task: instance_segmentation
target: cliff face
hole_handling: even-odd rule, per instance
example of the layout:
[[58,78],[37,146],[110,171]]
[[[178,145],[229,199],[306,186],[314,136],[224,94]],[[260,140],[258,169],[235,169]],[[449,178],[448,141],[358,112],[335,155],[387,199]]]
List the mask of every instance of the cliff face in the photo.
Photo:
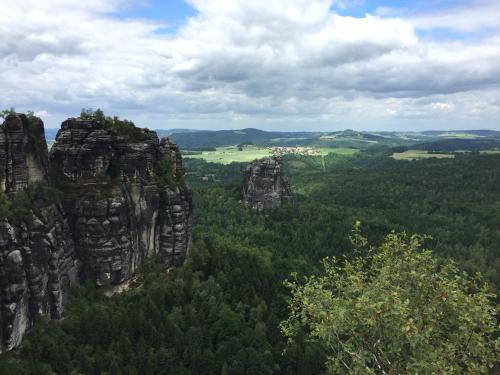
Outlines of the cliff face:
[[65,182],[63,190],[67,192],[62,203],[70,221],[77,253],[84,264],[86,275],[99,283],[106,281],[116,284],[130,278],[146,259],[158,255],[168,267],[182,264],[187,251],[191,229],[191,192],[182,182],[183,170],[179,149],[167,139],[159,141],[155,132],[144,130],[137,134],[137,140],[127,142],[121,137],[106,130],[103,125],[94,121],[70,119],[63,123],[50,153],[51,178]]
[[247,168],[244,175],[243,188],[243,200],[245,204],[259,211],[268,208],[276,207],[287,201],[291,200],[292,196],[290,185],[284,176],[283,169],[283,163],[281,159],[277,157],[272,157],[253,161]]
[[7,116],[4,123],[0,128],[0,192],[12,193],[27,187],[29,183],[40,181],[46,178],[48,165],[47,150],[45,139],[43,123],[40,119],[23,115],[12,115]]
[[49,155],[43,133],[43,125],[39,119],[10,114],[0,129],[0,191],[11,198],[25,193],[21,190],[41,182],[56,185],[61,197],[39,200],[35,197],[28,214],[17,220],[0,218],[0,350],[9,350],[19,345],[26,331],[37,317],[56,319],[62,315],[68,290],[75,284],[89,277],[99,284],[105,283],[118,284],[132,277],[143,264],[153,257],[161,260],[168,267],[180,266],[184,260],[190,243],[192,216],[191,192],[183,181],[182,161],[177,146],[166,139],[159,140],[155,132],[135,129],[134,137],[124,138],[97,121],[70,119],[64,122]]
[[[69,235],[69,226],[62,207],[58,202],[32,201],[25,197],[24,207],[26,211],[21,218],[7,219],[3,214],[0,218],[0,351],[10,350],[19,345],[25,333],[35,319],[40,317],[59,318],[62,312],[68,289],[76,282],[79,266],[75,253],[72,239]],[[48,159],[47,147],[45,141],[43,124],[40,119],[13,114],[8,116],[0,129],[0,192],[4,198],[24,194],[23,190],[37,183],[47,183]],[[21,207],[11,207],[17,210]]]

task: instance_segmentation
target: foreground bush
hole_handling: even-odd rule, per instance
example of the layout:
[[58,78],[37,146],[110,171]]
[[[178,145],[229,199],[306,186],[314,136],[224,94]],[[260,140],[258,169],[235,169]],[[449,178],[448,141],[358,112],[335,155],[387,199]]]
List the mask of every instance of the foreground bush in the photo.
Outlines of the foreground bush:
[[[282,331],[291,341],[304,330],[310,338],[323,344],[328,354],[327,367],[331,373],[445,374],[464,373],[486,373],[492,370],[498,361],[498,326],[496,318],[498,311],[494,303],[495,298],[486,285],[459,272],[452,262],[440,266],[429,250],[422,250],[423,237],[417,236],[408,237],[404,234],[390,234],[380,247],[367,250],[365,255],[341,262],[334,258],[324,260],[324,272],[321,276],[308,278],[303,285],[296,281],[287,283],[293,293],[289,305],[291,312],[289,318],[281,324]],[[366,241],[357,233],[353,238],[359,247],[364,247]]]

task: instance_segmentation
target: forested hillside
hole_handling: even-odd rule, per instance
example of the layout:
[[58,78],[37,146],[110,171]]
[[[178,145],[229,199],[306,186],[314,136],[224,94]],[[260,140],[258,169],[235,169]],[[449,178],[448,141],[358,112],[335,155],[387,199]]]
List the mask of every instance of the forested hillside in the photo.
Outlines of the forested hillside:
[[[323,257],[358,255],[349,237],[357,220],[361,221],[361,233],[374,245],[380,245],[390,231],[429,234],[423,245],[432,249],[440,264],[447,259],[457,260],[459,268],[471,273],[481,271],[497,292],[500,288],[500,226],[500,155],[458,155],[453,159],[432,159],[416,161],[395,161],[383,149],[349,156],[331,155],[326,157],[286,156],[285,164],[295,197],[293,203],[258,215],[240,203],[243,164],[209,164],[201,160],[187,160],[188,180],[194,191],[194,243],[185,266],[170,273],[153,266],[131,285],[131,290],[108,299],[92,285],[87,285],[75,294],[67,318],[61,322],[40,323],[24,344],[20,363],[4,356],[1,363],[3,374],[217,374],[316,374],[324,372],[327,352],[321,343],[308,341],[304,331],[300,331],[290,345],[280,329],[280,323],[288,318],[290,290],[282,284],[294,272],[301,281],[304,276],[320,274]],[[214,176],[210,181],[201,180],[204,175]]]

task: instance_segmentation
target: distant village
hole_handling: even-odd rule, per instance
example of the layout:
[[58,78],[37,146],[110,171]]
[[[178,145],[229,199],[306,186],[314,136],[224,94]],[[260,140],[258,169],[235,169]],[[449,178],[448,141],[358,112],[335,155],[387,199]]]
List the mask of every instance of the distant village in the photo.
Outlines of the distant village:
[[280,156],[288,154],[296,154],[312,156],[316,156],[321,155],[321,154],[320,150],[312,147],[270,147],[270,153],[274,155]]

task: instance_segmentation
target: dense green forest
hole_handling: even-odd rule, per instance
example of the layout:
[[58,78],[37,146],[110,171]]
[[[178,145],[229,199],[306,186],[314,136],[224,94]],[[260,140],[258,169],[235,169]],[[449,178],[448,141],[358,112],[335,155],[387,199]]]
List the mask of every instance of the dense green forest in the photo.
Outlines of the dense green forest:
[[[427,234],[423,245],[433,250],[439,264],[453,258],[461,269],[470,273],[481,272],[496,292],[500,289],[500,225],[500,155],[458,155],[453,159],[431,159],[416,161],[394,161],[385,148],[357,153],[353,156],[330,155],[326,157],[286,156],[285,165],[295,196],[294,203],[259,215],[240,204],[243,164],[210,164],[200,160],[187,160],[188,180],[194,191],[195,207],[194,243],[185,266],[169,273],[152,265],[134,284],[131,290],[108,299],[92,285],[86,285],[75,292],[66,318],[59,322],[40,322],[24,343],[18,361],[7,355],[1,358],[2,374],[316,374],[326,371],[327,349],[319,342],[309,340],[303,329],[294,333],[294,341],[290,343],[280,329],[280,323],[288,318],[290,291],[284,284],[293,271],[299,277],[321,274],[323,257],[348,256],[357,253],[349,236],[355,223],[360,220],[362,234],[374,245],[381,245],[390,231]],[[211,181],[203,181],[200,176],[213,175]]]

